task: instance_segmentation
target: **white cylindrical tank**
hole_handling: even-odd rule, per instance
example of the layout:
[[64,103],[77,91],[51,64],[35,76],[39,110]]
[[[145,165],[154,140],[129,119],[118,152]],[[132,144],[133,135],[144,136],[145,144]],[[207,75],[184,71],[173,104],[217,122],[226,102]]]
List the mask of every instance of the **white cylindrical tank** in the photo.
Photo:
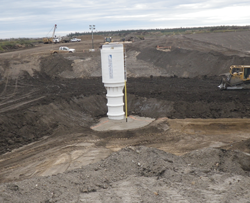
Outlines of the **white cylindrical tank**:
[[116,120],[120,120],[124,118],[124,104],[123,99],[124,93],[123,95],[124,81],[124,51],[123,44],[113,43],[108,43],[110,44],[103,45],[101,51],[101,55],[102,77],[102,81],[104,85],[107,90],[107,96],[106,94],[107,100],[108,112],[107,114],[109,119]]

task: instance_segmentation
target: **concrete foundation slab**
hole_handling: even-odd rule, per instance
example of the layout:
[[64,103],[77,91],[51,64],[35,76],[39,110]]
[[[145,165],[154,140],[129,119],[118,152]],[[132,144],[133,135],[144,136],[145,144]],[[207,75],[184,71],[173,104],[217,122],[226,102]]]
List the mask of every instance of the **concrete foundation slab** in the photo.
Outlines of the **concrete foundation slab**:
[[99,123],[98,123],[90,128],[96,131],[101,131],[120,130],[124,130],[135,129],[143,127],[149,124],[155,120],[156,119],[146,117],[142,117],[131,115],[127,118],[127,123],[125,118],[121,120],[111,120],[106,117],[100,119]]

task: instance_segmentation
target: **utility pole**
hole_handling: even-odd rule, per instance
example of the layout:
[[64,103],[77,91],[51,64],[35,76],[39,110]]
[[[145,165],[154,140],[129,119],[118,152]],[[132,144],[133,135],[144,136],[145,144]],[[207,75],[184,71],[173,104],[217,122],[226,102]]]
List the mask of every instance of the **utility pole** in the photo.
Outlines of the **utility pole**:
[[89,29],[91,30],[92,34],[92,51],[94,51],[93,37],[93,30],[95,30],[95,25],[89,25]]

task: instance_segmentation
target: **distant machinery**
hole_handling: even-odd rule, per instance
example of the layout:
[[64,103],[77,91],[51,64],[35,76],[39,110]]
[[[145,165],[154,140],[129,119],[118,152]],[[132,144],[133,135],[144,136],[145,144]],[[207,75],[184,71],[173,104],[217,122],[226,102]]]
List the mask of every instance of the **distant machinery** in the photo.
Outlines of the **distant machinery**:
[[52,29],[53,29],[52,37],[48,38],[50,37],[47,37],[43,38],[44,45],[45,44],[54,43],[58,43],[59,41],[60,40],[54,37],[56,37],[55,34],[55,30],[57,29],[57,25],[56,23]]
[[113,41],[112,37],[105,37],[104,39],[104,43],[109,43],[113,42]]

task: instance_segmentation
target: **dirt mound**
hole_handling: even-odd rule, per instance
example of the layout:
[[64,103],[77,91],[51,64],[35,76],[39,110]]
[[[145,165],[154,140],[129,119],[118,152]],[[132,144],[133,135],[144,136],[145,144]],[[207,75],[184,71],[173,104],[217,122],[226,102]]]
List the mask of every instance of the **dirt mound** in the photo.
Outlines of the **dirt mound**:
[[221,172],[232,173],[242,175],[246,175],[246,174],[250,175],[250,163],[250,156],[242,153],[243,152],[230,151],[221,149],[205,148],[206,149],[196,150],[183,156],[183,159],[193,167],[198,167],[204,170],[216,170]]
[[250,153],[250,139],[246,140],[243,140],[239,142],[235,142],[223,147],[223,149],[232,150],[237,150],[241,149],[239,150],[243,151],[247,153]]
[[[173,78],[156,77],[152,78],[128,78],[128,92],[136,96],[136,97],[127,98],[129,102],[133,103],[133,107],[130,109],[137,114],[148,117],[157,116],[161,117],[164,115],[170,118],[230,118],[249,117],[248,114],[249,110],[247,106],[249,91],[228,91],[222,92],[218,90],[217,85],[221,79],[215,77],[209,78],[210,77],[187,79],[172,77]],[[146,104],[142,106],[141,104]]]
[[72,64],[72,60],[70,60],[66,59],[63,55],[57,54],[59,55],[53,55],[46,57],[42,57],[41,59],[40,66],[41,70],[40,72],[41,74],[45,74],[53,78],[58,77],[62,72],[67,71],[73,71],[71,64]]
[[[162,76],[170,76],[187,77],[192,78],[194,77],[207,75],[208,76],[219,75],[223,73],[228,72],[231,65],[245,65],[250,64],[250,59],[249,55],[239,56],[239,52],[231,50],[231,51],[218,45],[213,45],[209,50],[206,42],[202,42],[180,36],[179,38],[167,37],[152,41],[148,39],[142,42],[135,43],[127,46],[128,52],[137,51],[138,53],[136,57],[138,61],[143,61],[148,63],[152,70],[158,68],[162,74]],[[162,51],[156,49],[157,45],[169,47],[172,48],[168,51]]]
[[170,73],[179,77],[195,77],[203,75],[213,76],[214,75],[219,75],[222,73],[228,72],[229,68],[232,64],[236,64],[245,65],[250,64],[250,57],[246,58],[242,58],[238,56],[226,56],[218,52],[206,52],[192,51],[178,48],[174,48],[169,52],[163,52],[159,53],[159,51],[155,50],[148,50],[142,51],[140,55],[138,55],[138,59],[146,58],[156,66],[162,67],[166,69],[166,72]]
[[[250,197],[250,193],[248,189],[250,185],[249,171],[244,171],[244,167],[239,163],[246,160],[250,157],[239,152],[230,152],[207,148],[200,151],[193,152],[182,157],[176,156],[153,148],[141,147],[125,148],[111,155],[102,161],[69,172],[48,177],[35,178],[23,181],[0,185],[0,198],[1,202],[84,202],[170,202],[202,202],[206,200],[218,202],[247,202]],[[222,174],[222,169],[220,165],[224,166]]]
[[107,109],[106,104],[106,100],[103,94],[104,88],[101,82],[101,78],[95,78],[90,80],[86,79],[85,82],[79,79],[71,80],[51,80],[50,77],[42,75],[36,75],[35,78],[28,76],[22,82],[11,81],[6,85],[2,83],[0,90],[3,94],[1,98],[0,133],[0,152],[1,154],[23,145],[37,140],[43,136],[49,136],[58,131],[74,127],[75,130],[89,126],[95,118],[106,113]]
[[248,31],[243,31],[239,32],[234,32],[210,33],[194,34],[190,35],[186,35],[187,38],[191,38],[191,39],[199,41],[204,43],[205,42],[209,43],[210,45],[212,44],[227,48],[232,50],[245,51],[247,52],[250,51],[249,46],[250,48],[250,32]]

